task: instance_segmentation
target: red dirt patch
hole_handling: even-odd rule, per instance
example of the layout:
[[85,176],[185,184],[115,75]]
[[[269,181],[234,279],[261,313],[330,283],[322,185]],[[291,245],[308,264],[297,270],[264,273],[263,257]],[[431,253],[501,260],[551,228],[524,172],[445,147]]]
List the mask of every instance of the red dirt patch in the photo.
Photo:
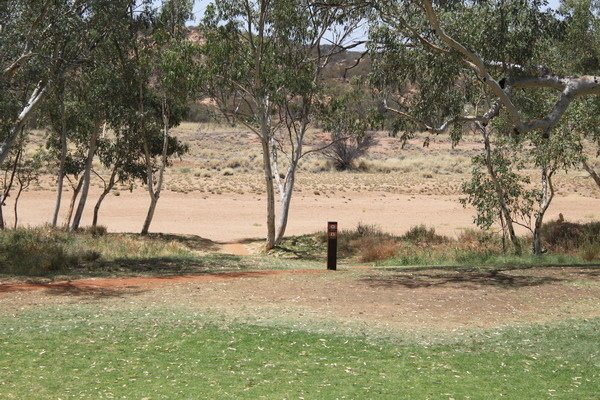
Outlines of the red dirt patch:
[[326,272],[321,270],[274,270],[270,271],[228,272],[197,275],[154,277],[101,278],[95,278],[70,281],[49,282],[45,283],[0,283],[0,293],[5,293],[25,291],[48,290],[58,290],[62,289],[67,292],[79,290],[86,291],[104,288],[125,288],[129,289],[134,288],[146,288],[183,283],[191,283],[210,282],[246,278],[256,278],[274,275],[285,274],[316,274]]

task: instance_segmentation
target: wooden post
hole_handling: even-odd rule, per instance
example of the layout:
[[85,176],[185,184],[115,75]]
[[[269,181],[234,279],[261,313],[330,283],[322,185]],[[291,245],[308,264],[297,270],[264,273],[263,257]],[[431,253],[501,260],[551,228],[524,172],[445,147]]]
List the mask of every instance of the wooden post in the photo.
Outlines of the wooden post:
[[328,226],[327,230],[328,234],[328,245],[327,268],[329,270],[337,270],[337,242],[338,226],[337,222],[328,222]]

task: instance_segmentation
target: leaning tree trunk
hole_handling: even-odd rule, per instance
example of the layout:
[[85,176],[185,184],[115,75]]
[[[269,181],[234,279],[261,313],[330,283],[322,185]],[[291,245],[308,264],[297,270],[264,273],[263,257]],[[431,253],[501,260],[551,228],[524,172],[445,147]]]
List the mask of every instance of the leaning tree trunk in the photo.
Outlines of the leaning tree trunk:
[[67,216],[65,220],[64,227],[68,229],[71,223],[76,201],[79,194],[83,185],[84,180],[82,175],[82,177],[78,180],[77,186],[72,186],[73,192],[69,206]]
[[57,226],[63,193],[64,179],[64,175],[67,152],[67,135],[65,111],[64,94],[64,86],[61,93],[61,132],[60,139],[61,151],[59,169],[57,177],[57,194],[54,213],[52,220],[52,228]]
[[147,214],[141,233],[141,235],[146,235],[149,233],[149,229],[154,215],[155,211],[159,198],[160,197],[153,193],[150,195],[151,199],[151,200]]
[[0,143],[0,165],[4,163],[5,159],[9,155],[11,148],[19,133],[24,127],[33,110],[42,98],[46,90],[46,84],[40,80],[35,90],[32,93],[28,101],[17,118],[4,141]]
[[582,162],[582,164],[584,168],[590,175],[593,179],[599,188],[600,188],[600,175],[595,171],[593,169],[584,159]]
[[15,198],[14,203],[14,229],[16,229],[18,224],[18,206],[19,200],[24,189],[25,189],[30,185],[28,184],[24,184],[20,179],[19,182],[19,189]]
[[554,170],[546,167],[542,167],[541,181],[542,187],[542,195],[539,204],[539,209],[536,215],[533,233],[533,239],[532,250],[534,255],[540,255],[544,252],[541,235],[542,235],[543,220],[546,212],[554,196],[554,190],[552,181],[552,177]]
[[79,228],[89,191],[91,176],[91,172],[93,160],[96,150],[97,140],[100,132],[99,129],[94,129],[91,136],[90,141],[83,178],[83,184],[78,206],[71,225],[71,230],[75,231]]
[[97,226],[99,211],[101,205],[105,198],[115,186],[118,167],[119,166],[115,166],[111,175],[109,181],[107,185],[99,197],[99,198],[94,207],[93,216],[92,226],[95,227]]
[[165,169],[167,164],[169,129],[169,117],[166,102],[163,98],[162,115],[163,113],[163,144],[160,169],[158,179],[156,184],[156,188],[154,188],[153,175],[149,146],[146,137],[144,140],[144,148],[147,170],[148,189],[151,200],[147,215],[141,232],[142,235],[148,235],[149,230],[162,189]]
[[518,255],[522,254],[522,246],[515,232],[511,213],[505,200],[505,193],[503,188],[499,181],[497,174],[493,166],[491,146],[488,129],[479,123],[478,127],[482,133],[484,141],[485,155],[485,160],[488,173],[493,184],[496,195],[501,212],[504,217],[504,223],[515,252]]

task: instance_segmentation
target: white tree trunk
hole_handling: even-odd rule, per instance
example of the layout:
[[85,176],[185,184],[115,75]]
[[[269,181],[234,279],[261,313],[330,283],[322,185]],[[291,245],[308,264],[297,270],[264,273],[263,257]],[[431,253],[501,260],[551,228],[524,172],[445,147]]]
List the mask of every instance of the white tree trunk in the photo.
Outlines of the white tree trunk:
[[267,198],[267,235],[265,247],[267,251],[272,249],[275,245],[275,189],[273,179],[273,174],[271,166],[270,152],[268,143],[264,141],[262,142],[263,152],[263,165]]
[[582,162],[583,168],[588,172],[599,188],[600,188],[600,177],[598,173],[584,160]]
[[13,144],[19,133],[27,121],[35,107],[43,97],[46,91],[46,84],[40,81],[35,89],[32,93],[28,101],[17,118],[9,132],[9,133],[4,142],[0,142],[0,165],[3,164],[10,151]]
[[61,134],[60,138],[61,152],[59,168],[57,179],[57,194],[54,212],[51,225],[55,228],[57,225],[61,205],[64,183],[64,175],[67,152],[67,139],[66,118],[65,114],[64,91],[64,87],[63,85],[61,96]]
[[163,144],[161,160],[161,164],[159,170],[159,175],[157,180],[156,187],[154,187],[154,174],[152,169],[150,153],[147,141],[145,139],[144,148],[147,167],[147,173],[148,189],[151,200],[148,211],[141,233],[143,235],[148,235],[149,230],[162,189],[165,171],[167,162],[169,131],[169,118],[166,104],[166,100],[163,100],[163,106],[162,110],[163,118]]
[[271,109],[270,104],[268,99],[263,99],[260,112],[260,135],[263,152],[263,167],[265,180],[267,199],[267,236],[265,246],[266,251],[272,250],[275,245],[276,228],[275,225],[275,195],[274,178],[272,166],[271,141],[273,132],[272,131]]
[[283,191],[281,192],[280,201],[279,219],[278,219],[276,240],[275,243],[276,245],[280,244],[284,237],[287,226],[289,214],[290,207],[294,188],[296,168],[297,163],[293,167],[291,165],[286,178],[286,179]]
[[85,167],[83,178],[83,184],[78,206],[71,225],[71,230],[75,231],[79,228],[81,220],[85,207],[90,186],[92,165],[96,150],[98,137],[100,133],[99,129],[94,129],[91,136]]

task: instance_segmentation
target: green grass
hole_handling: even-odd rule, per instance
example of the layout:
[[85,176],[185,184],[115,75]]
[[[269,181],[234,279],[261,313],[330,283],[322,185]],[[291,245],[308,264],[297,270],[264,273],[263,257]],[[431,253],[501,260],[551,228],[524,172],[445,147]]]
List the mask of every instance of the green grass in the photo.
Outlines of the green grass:
[[438,266],[461,267],[471,268],[476,267],[518,267],[541,266],[574,265],[597,265],[599,262],[587,261],[576,255],[560,254],[548,254],[540,256],[528,255],[517,256],[515,255],[492,252],[455,249],[446,249],[442,251],[404,248],[406,249],[400,249],[396,257],[376,263],[379,266]]
[[576,321],[554,325],[516,328],[482,332],[431,343],[422,343],[400,337],[392,340],[310,333],[292,329],[218,323],[214,319],[175,310],[120,311],[64,306],[60,309],[27,312],[16,317],[0,316],[0,399],[78,398],[102,399],[221,398],[273,399],[290,398],[333,399],[337,398],[438,399],[496,399],[502,397],[516,399],[596,399],[600,372],[600,320]]

